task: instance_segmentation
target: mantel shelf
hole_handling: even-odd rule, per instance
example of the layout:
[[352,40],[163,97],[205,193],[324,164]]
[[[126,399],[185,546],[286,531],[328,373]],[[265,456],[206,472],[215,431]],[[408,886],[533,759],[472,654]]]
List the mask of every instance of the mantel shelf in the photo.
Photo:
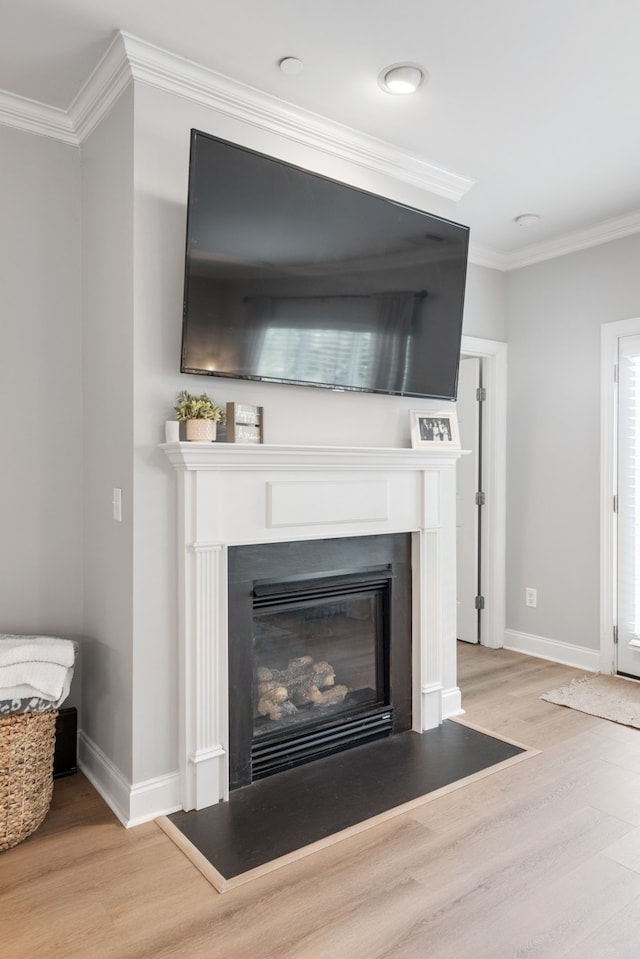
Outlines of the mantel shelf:
[[177,470],[296,469],[363,469],[416,470],[448,467],[467,452],[447,446],[443,448],[387,448],[310,446],[290,445],[210,443],[206,442],[174,442],[160,445],[173,465]]

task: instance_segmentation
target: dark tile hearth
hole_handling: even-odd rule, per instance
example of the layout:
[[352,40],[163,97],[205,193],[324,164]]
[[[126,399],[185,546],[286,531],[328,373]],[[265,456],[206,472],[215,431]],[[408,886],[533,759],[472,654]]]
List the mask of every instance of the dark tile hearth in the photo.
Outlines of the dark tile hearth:
[[363,745],[279,774],[233,791],[229,801],[200,810],[172,814],[168,819],[209,862],[225,880],[229,880],[400,806],[524,753],[524,748],[493,737],[456,721],[447,720],[439,727],[421,734],[405,733]]

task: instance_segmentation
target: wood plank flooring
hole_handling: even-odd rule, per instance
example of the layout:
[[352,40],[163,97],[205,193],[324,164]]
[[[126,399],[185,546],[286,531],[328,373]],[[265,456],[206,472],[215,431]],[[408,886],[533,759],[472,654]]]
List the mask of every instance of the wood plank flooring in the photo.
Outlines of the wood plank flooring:
[[14,849],[0,853],[0,934],[3,954],[14,959],[147,959],[322,959],[329,956],[372,959],[636,959],[640,954],[640,732],[541,701],[538,696],[581,672],[518,654],[459,644],[459,674],[467,720],[484,729],[542,750],[540,754],[220,896],[154,822],[125,831],[82,775],[56,781],[51,812],[38,832]]

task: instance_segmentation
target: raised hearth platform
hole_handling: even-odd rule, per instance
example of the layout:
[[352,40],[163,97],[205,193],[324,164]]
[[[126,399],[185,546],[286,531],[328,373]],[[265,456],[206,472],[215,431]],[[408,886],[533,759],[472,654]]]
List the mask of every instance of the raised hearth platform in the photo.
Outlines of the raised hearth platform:
[[220,892],[224,892],[426,802],[450,789],[538,753],[451,719],[421,735],[407,733],[362,746],[280,774],[231,793],[230,800],[201,811],[180,812],[156,821]]

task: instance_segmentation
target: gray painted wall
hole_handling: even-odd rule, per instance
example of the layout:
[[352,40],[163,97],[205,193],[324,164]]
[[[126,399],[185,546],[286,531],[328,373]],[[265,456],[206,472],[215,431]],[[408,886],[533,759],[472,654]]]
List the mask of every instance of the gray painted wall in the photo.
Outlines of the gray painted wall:
[[[133,767],[132,703],[133,695],[133,517],[135,505],[133,495],[133,269],[133,92],[130,86],[82,146],[82,252],[84,411],[83,554],[84,571],[83,731],[128,781],[132,781]],[[123,490],[123,520],[117,523],[112,518],[112,488]]]
[[[81,529],[82,491],[82,384],[79,262],[80,240],[80,156],[77,148],[52,140],[0,126],[0,223],[0,404],[4,424],[0,479],[0,632],[51,633],[74,639],[82,630],[82,584]],[[78,704],[79,683],[75,683],[69,704]]]
[[471,263],[468,268],[466,289],[463,331],[464,335],[505,342],[507,340],[508,318],[506,299],[506,282],[505,273],[475,265]]
[[[507,276],[508,343],[509,347],[507,499],[507,628],[557,641],[598,650],[599,642],[600,325],[640,315],[640,237],[634,236],[518,270]],[[536,609],[525,607],[525,586],[538,589]]]

